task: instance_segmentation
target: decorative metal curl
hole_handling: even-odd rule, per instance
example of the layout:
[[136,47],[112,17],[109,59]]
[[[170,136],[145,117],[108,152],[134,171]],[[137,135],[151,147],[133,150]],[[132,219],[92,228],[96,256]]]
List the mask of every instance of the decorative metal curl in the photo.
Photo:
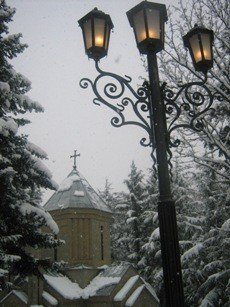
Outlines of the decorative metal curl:
[[[97,61],[95,63],[98,74],[94,81],[84,78],[80,80],[80,86],[85,89],[91,86],[96,97],[93,100],[94,104],[99,105],[103,104],[113,110],[116,114],[111,120],[111,124],[115,127],[119,127],[127,125],[135,125],[144,129],[148,134],[148,139],[144,136],[140,141],[141,146],[152,147],[151,156],[153,160],[153,169],[156,174],[156,157],[154,156],[155,148],[155,142],[152,124],[151,120],[148,121],[150,108],[150,95],[148,83],[145,80],[144,84],[135,91],[130,84],[132,80],[129,76],[122,77],[113,73],[101,70]],[[191,129],[197,132],[201,132],[204,128],[204,119],[208,112],[214,112],[212,106],[215,98],[221,102],[222,96],[218,93],[212,93],[205,83],[206,79],[200,83],[200,81],[190,82],[179,86],[179,90],[175,93],[172,89],[167,88],[166,83],[161,86],[162,94],[162,98],[164,101],[167,123],[167,142],[168,162],[171,174],[172,168],[172,153],[170,148],[180,146],[180,139],[172,137],[174,132],[179,128]],[[126,120],[124,113],[127,107],[131,107],[138,120]],[[106,83],[99,83],[109,77],[112,81]],[[131,95],[125,96],[126,89]],[[191,89],[195,86],[195,90]]]
[[[168,136],[169,146],[174,147],[178,147],[181,141],[178,139],[173,140],[172,133],[179,128],[188,128],[193,130],[197,132],[201,132],[204,128],[203,119],[210,111],[214,112],[214,109],[212,107],[215,96],[205,84],[205,79],[202,83],[197,81],[188,83],[183,85],[179,85],[180,87],[179,91],[175,94],[172,90],[165,87],[163,91],[163,97],[165,104],[166,115],[168,115],[168,132],[167,130]],[[186,115],[185,119],[182,123],[181,114]],[[191,88],[195,86],[196,90],[192,92]],[[198,88],[200,89],[198,92]]]
[[[95,62],[96,69],[99,74],[94,81],[87,78],[80,79],[80,86],[85,89],[91,86],[96,97],[93,100],[94,104],[98,105],[103,104],[111,109],[116,112],[116,116],[112,117],[111,124],[115,127],[119,127],[127,125],[135,125],[140,127],[144,129],[148,134],[149,138],[144,137],[140,140],[140,144],[146,147],[150,146],[155,146],[155,142],[152,136],[152,133],[150,125],[146,119],[148,117],[149,107],[149,89],[145,86],[140,87],[135,91],[129,83],[133,80],[128,76],[122,77],[116,74],[109,72],[104,71],[99,67],[98,62]],[[134,112],[136,116],[137,120],[126,120],[124,113],[127,107],[131,107]],[[109,77],[112,81],[105,84],[99,82],[104,82],[101,80],[108,80]],[[124,97],[126,89],[131,95]],[[144,117],[144,113],[147,115]],[[101,88],[101,83],[103,85]]]
[[[165,83],[162,90],[163,99],[165,103],[165,109],[168,123],[167,132],[168,146],[167,150],[169,155],[169,159],[168,161],[170,168],[172,167],[171,162],[172,154],[170,148],[179,146],[181,142],[177,137],[173,139],[173,134],[177,129],[182,128],[190,129],[196,132],[201,132],[204,128],[204,117],[211,113],[215,111],[212,107],[214,100],[216,99],[220,100],[218,93],[212,93],[208,87],[205,83],[206,79],[202,82],[198,81],[191,82],[181,85],[177,85],[181,88],[175,93],[172,89],[168,89]],[[195,91],[191,89],[195,86]]]

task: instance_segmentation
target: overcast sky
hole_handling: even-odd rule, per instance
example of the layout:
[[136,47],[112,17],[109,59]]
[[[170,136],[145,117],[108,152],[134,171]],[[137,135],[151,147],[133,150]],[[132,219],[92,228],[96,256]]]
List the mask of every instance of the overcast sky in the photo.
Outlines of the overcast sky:
[[[38,101],[45,109],[44,113],[27,116],[33,122],[24,129],[23,133],[29,134],[29,140],[47,152],[49,159],[46,164],[53,174],[53,179],[59,184],[68,174],[72,168],[73,162],[69,157],[76,148],[81,155],[77,163],[79,170],[95,189],[103,189],[106,177],[113,184],[114,190],[118,191],[124,189],[123,181],[128,175],[132,160],[136,162],[137,167],[145,171],[151,167],[150,149],[140,146],[139,140],[147,134],[139,128],[134,126],[117,128],[111,126],[110,121],[114,113],[105,106],[97,106],[92,103],[94,96],[92,89],[81,89],[78,83],[82,77],[94,78],[97,74],[94,65],[94,61],[87,58],[84,51],[82,34],[77,21],[95,7],[109,14],[114,24],[114,30],[111,36],[108,57],[101,59],[101,67],[105,70],[111,71],[121,75],[130,75],[133,79],[132,83],[135,88],[140,83],[139,76],[146,76],[135,42],[133,33],[126,16],[126,12],[141,1],[137,0],[7,0],[7,4],[16,8],[16,13],[10,25],[10,34],[22,32],[23,36],[22,42],[26,43],[30,46],[12,62],[15,69],[27,77],[32,83],[32,89],[28,94],[32,99]],[[169,2],[160,0],[157,2],[166,4]],[[46,200],[50,193],[45,193]]]

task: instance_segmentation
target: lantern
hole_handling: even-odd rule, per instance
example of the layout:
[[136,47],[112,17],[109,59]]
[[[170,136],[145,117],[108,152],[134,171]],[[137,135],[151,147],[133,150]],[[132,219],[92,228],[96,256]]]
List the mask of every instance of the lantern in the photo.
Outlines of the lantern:
[[148,50],[152,50],[158,52],[164,49],[164,24],[168,19],[165,5],[146,1],[144,1],[139,4],[127,12],[127,16],[131,26],[133,28],[136,40],[137,46],[141,54],[146,54]]
[[110,35],[110,32],[113,27],[113,24],[110,16],[100,11],[96,7],[94,9],[78,21],[83,33],[84,42],[86,54],[87,54],[89,58],[93,58],[96,61],[107,55]]
[[212,68],[213,64],[213,55],[212,46],[214,38],[214,36],[213,31],[202,27],[198,27],[196,24],[195,27],[191,30],[184,36],[183,37],[184,46],[188,48],[193,62],[194,67],[196,71],[200,71],[206,74],[209,69]]

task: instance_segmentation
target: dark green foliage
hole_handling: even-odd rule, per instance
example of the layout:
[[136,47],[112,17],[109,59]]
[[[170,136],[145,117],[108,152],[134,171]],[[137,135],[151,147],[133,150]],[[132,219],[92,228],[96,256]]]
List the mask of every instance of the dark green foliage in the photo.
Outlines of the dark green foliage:
[[[12,35],[8,35],[8,30],[7,23],[12,20],[15,10],[7,6],[4,0],[0,2],[0,222],[0,267],[1,287],[6,287],[4,276],[7,274],[14,275],[18,274],[22,276],[39,273],[38,267],[46,268],[49,261],[36,258],[33,254],[39,248],[49,248],[57,246],[61,243],[54,238],[54,233],[58,232],[57,226],[54,222],[49,214],[39,204],[41,201],[41,188],[55,189],[55,183],[52,182],[50,173],[42,163],[41,160],[47,158],[45,153],[41,149],[29,142],[27,136],[18,134],[18,129],[29,122],[28,120],[23,118],[23,114],[34,111],[39,113],[43,110],[40,105],[25,95],[30,88],[30,82],[23,76],[15,71],[9,60],[15,57],[25,49],[26,45],[20,43],[21,34]],[[46,233],[41,231],[42,226],[48,226],[52,231],[52,233]]]

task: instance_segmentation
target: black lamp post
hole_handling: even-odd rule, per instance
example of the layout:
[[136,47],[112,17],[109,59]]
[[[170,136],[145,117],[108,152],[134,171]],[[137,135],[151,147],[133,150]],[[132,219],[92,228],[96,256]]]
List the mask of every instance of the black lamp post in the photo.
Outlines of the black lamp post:
[[[169,171],[168,167],[170,147],[179,145],[179,139],[174,142],[170,140],[171,133],[178,127],[190,128],[200,132],[203,128],[202,119],[210,108],[215,97],[204,83],[199,81],[189,83],[181,86],[175,95],[170,89],[160,87],[156,53],[164,49],[164,24],[167,20],[167,14],[165,5],[144,1],[126,13],[134,32],[139,53],[147,54],[149,78],[149,85],[140,87],[136,92],[130,85],[131,78],[119,76],[113,73],[103,71],[99,68],[98,60],[107,54],[109,38],[109,33],[113,26],[112,22],[109,16],[95,9],[80,20],[79,24],[82,28],[86,52],[90,58],[95,60],[96,68],[99,73],[94,82],[87,78],[80,80],[80,86],[86,88],[91,85],[96,96],[93,103],[98,104],[102,103],[115,111],[117,115],[112,118],[111,124],[116,127],[130,124],[142,127],[149,134],[149,142],[145,137],[139,142],[144,146],[151,146],[156,152],[156,159],[152,151],[152,157],[157,167],[159,186],[159,200],[158,209],[164,283],[165,292],[163,305],[174,307],[184,306],[184,300],[179,246],[175,206],[171,193]],[[213,63],[212,52],[213,32],[203,28],[196,27],[183,37],[185,46],[189,48],[194,64],[195,69],[206,73]],[[96,41],[95,21],[99,13],[103,21],[104,29],[100,29],[102,46],[95,45]],[[138,120],[134,121],[126,120],[123,112],[129,104],[132,108]],[[114,78],[114,83],[110,81],[101,93],[98,85],[102,77]],[[183,110],[188,113],[189,122],[185,124],[178,124],[177,122]],[[126,87],[134,97],[134,101],[129,97],[122,98]],[[176,114],[167,127],[166,113],[170,115],[174,112]],[[202,87],[202,91],[191,95],[192,86]],[[175,103],[183,93],[183,105]],[[150,122],[147,121],[144,115],[145,111],[149,113]],[[208,96],[210,102],[204,103]]]
[[175,204],[172,198],[168,166],[167,149],[167,137],[166,118],[159,80],[157,60],[156,53],[160,51],[164,48],[164,24],[167,20],[166,5],[144,1],[126,13],[127,14],[130,24],[134,31],[138,48],[141,53],[147,54],[150,94],[150,111],[154,137],[155,136],[157,168],[158,173],[159,193],[158,213],[161,244],[162,261],[163,267],[165,293],[166,301],[166,306],[184,306],[184,300],[179,247],[175,208]]

